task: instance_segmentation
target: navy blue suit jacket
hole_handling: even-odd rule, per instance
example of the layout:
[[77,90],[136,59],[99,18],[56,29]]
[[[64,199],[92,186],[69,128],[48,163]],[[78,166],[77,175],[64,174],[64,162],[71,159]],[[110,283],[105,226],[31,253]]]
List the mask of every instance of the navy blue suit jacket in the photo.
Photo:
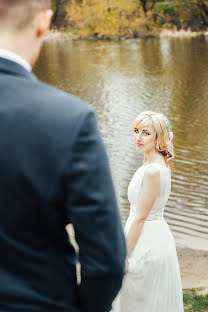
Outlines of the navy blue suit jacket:
[[[0,312],[54,312],[75,312],[79,311],[94,312],[109,312],[112,301],[120,287],[124,273],[125,243],[106,153],[98,128],[94,112],[88,105],[76,97],[65,93],[38,81],[33,74],[14,62],[0,58]],[[80,261],[82,268],[82,281],[80,286],[77,285],[75,265],[76,259],[74,249],[69,241],[65,228],[68,223],[73,224],[80,249]]]

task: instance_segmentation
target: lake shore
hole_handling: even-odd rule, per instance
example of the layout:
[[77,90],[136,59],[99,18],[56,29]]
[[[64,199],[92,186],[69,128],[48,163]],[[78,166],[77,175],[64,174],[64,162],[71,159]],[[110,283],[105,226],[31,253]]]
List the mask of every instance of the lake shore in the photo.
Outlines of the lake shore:
[[197,289],[200,288],[202,289],[197,291],[201,294],[208,294],[208,251],[198,250],[187,248],[178,247],[177,249],[178,255],[181,274],[183,289],[188,289],[193,288]]
[[208,31],[200,31],[196,32],[188,30],[163,30],[159,32],[146,32],[139,34],[136,38],[132,36],[120,37],[109,37],[105,38],[89,37],[83,37],[77,36],[73,34],[70,32],[61,31],[57,30],[51,30],[45,35],[44,39],[45,41],[56,40],[103,40],[116,41],[120,41],[132,39],[156,38],[195,38],[199,37],[203,38],[203,37],[208,39]]

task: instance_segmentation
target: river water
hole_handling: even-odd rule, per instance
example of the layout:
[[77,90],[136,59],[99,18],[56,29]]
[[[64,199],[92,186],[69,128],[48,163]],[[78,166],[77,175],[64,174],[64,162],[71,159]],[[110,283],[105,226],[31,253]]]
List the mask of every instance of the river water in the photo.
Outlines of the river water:
[[142,163],[142,156],[137,153],[133,144],[132,127],[132,121],[139,112],[146,110],[153,110],[161,112],[167,115],[171,122],[174,134],[175,158],[172,176],[172,192],[166,208],[165,217],[176,239],[178,245],[208,250],[208,40],[196,38],[179,39],[172,38],[168,39],[142,39],[117,42],[103,41],[49,41],[45,42],[38,62],[34,71],[41,80],[80,97],[93,106],[97,114],[99,125],[107,148],[121,212],[123,222],[126,221],[129,211],[129,205],[127,197],[127,188],[133,174]]

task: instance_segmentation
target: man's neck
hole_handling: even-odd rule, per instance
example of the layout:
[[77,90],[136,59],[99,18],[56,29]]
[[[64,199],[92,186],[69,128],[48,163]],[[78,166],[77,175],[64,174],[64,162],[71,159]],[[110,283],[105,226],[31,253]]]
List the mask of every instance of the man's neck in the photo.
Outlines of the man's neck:
[[35,41],[33,33],[29,28],[28,30],[26,30],[21,33],[13,33],[8,31],[2,30],[2,32],[0,38],[0,48],[8,51],[18,55],[18,56],[22,58],[33,67],[34,64],[36,60],[37,56],[39,52],[39,43],[37,40]]

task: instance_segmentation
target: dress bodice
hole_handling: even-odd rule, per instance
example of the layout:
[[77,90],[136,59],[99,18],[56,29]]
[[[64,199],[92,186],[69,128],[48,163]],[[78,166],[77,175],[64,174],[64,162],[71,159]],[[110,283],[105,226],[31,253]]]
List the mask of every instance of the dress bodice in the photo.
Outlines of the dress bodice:
[[163,213],[170,194],[171,188],[171,172],[170,168],[168,168],[158,163],[152,163],[150,164],[141,166],[137,170],[133,176],[128,188],[128,199],[130,203],[130,215],[134,216],[136,213],[136,211],[140,195],[143,179],[145,173],[147,169],[151,166],[155,166],[159,169],[160,175],[160,185],[158,194],[154,204],[146,220],[151,221],[161,219],[163,218]]

